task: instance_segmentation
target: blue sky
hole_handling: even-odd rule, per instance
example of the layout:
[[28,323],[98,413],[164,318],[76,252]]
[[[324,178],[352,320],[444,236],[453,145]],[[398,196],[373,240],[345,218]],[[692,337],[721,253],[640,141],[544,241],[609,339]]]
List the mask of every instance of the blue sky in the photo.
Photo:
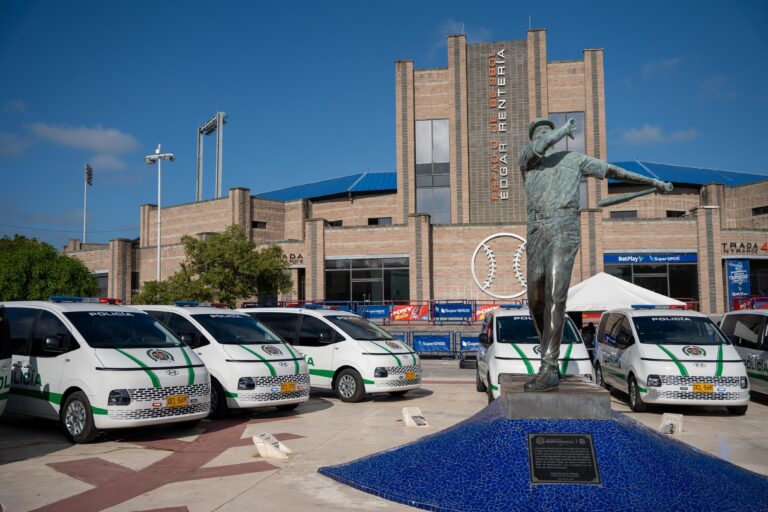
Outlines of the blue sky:
[[[447,66],[446,35],[465,31],[470,42],[525,39],[530,17],[533,26],[547,28],[548,60],[579,59],[584,48],[604,48],[609,161],[642,160],[768,174],[768,161],[761,152],[768,134],[768,3],[762,1],[522,2],[387,1],[201,2],[193,1],[67,2],[0,0],[0,235],[24,234],[59,246],[82,235],[83,165],[89,161],[95,170],[94,186],[88,192],[88,242],[104,242],[116,237],[138,237],[139,204],[156,203],[157,173],[142,161],[160,143],[178,159],[163,166],[163,206],[194,201],[197,126],[221,109],[231,116],[225,128],[223,190],[242,185],[254,193],[365,171],[396,171],[394,61],[412,58],[417,68]],[[209,136],[205,142],[204,199],[214,195],[215,140]]]

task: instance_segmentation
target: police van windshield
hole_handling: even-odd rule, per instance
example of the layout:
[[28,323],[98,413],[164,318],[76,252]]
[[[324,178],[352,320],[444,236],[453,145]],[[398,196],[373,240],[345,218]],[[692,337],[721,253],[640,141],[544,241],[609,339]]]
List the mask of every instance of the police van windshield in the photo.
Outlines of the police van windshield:
[[148,314],[123,311],[88,311],[63,313],[83,337],[88,345],[94,348],[138,348],[177,347],[183,344],[167,328]]
[[[532,320],[530,316],[519,315],[521,316],[505,316],[497,317],[497,342],[504,343],[529,344],[540,344],[540,340]],[[578,336],[572,323],[566,319],[563,329],[562,344],[581,344],[580,336]]]
[[356,316],[344,315],[326,316],[325,318],[338,327],[348,336],[353,339],[358,340],[372,341],[379,340],[393,340],[394,338],[386,331],[367,320]]
[[665,344],[686,344],[706,345],[729,344],[712,321],[707,318],[687,316],[650,316],[634,317],[633,319],[640,343]]
[[247,315],[239,314],[224,313],[220,314],[197,314],[193,316],[220,344],[273,344],[282,342],[280,337],[263,324]]

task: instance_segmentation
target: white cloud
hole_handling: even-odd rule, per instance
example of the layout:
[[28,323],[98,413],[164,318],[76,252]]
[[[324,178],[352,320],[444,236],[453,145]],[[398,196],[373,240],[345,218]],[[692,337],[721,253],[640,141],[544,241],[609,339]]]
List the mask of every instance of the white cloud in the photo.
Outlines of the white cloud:
[[98,126],[91,128],[86,127],[58,126],[45,123],[34,123],[28,128],[39,137],[59,145],[79,149],[86,149],[108,154],[118,154],[138,149],[140,145],[136,138],[117,129]]
[[124,169],[128,166],[124,161],[115,155],[107,154],[97,154],[89,159],[88,162],[95,170],[117,170]]
[[27,112],[27,108],[26,104],[22,100],[18,100],[14,99],[15,100],[9,100],[4,103],[2,107],[2,112],[18,112],[24,114]]
[[643,65],[641,71],[643,78],[647,79],[656,76],[667,76],[678,68],[682,61],[679,57],[672,58],[656,61],[649,62]]
[[731,101],[741,96],[742,91],[731,86],[727,76],[723,74],[719,74],[709,78],[702,83],[700,87],[700,93],[699,98],[703,100],[724,101]]
[[33,144],[33,141],[18,136],[14,134],[0,132],[0,157],[7,156],[14,156],[21,155],[27,148]]
[[665,134],[660,126],[646,124],[639,128],[633,128],[622,131],[621,142],[628,145],[647,145],[689,141],[698,137],[698,133],[696,129],[681,130],[670,134]]

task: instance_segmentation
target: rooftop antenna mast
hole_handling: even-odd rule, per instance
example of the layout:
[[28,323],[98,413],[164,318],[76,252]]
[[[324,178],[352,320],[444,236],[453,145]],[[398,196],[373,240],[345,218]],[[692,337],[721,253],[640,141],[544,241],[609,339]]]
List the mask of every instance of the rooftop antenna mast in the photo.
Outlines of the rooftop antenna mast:
[[203,150],[203,136],[216,132],[217,137],[216,152],[216,171],[215,192],[214,196],[217,198],[221,197],[222,181],[223,136],[224,126],[228,118],[228,114],[224,112],[216,112],[216,114],[207,122],[198,128],[197,145],[197,170],[196,193],[196,201],[202,201]]

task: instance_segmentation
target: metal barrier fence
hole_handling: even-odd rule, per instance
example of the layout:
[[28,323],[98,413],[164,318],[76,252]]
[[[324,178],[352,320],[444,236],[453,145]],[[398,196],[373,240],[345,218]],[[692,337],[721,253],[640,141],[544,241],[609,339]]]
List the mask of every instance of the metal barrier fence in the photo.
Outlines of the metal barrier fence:
[[477,334],[458,331],[425,331],[397,332],[389,331],[390,335],[404,343],[421,356],[432,357],[446,357],[463,359],[468,356],[472,359],[475,355],[479,344]]

